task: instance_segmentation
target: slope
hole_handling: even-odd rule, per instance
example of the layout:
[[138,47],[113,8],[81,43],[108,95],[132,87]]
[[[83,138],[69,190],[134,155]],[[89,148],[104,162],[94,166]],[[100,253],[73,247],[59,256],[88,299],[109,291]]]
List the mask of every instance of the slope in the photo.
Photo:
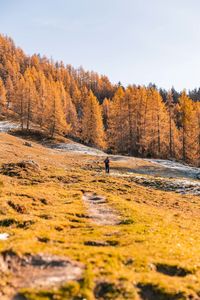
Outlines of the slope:
[[[59,299],[166,299],[200,299],[200,263],[199,254],[200,248],[199,235],[200,223],[199,219],[200,211],[199,196],[177,193],[137,183],[132,179],[135,175],[128,171],[152,164],[144,160],[114,157],[111,164],[113,173],[109,176],[105,175],[103,169],[103,157],[99,156],[63,151],[46,147],[34,142],[29,148],[23,139],[6,134],[0,133],[0,158],[1,162],[0,177],[0,234],[7,234],[7,239],[0,240],[1,260],[0,285],[1,299],[30,299],[34,300]],[[109,211],[116,222],[100,222],[92,214],[95,205],[103,205],[103,209],[96,208],[101,220],[109,217],[105,211]],[[92,209],[84,199],[84,195],[91,195]],[[92,204],[98,200],[102,204]],[[25,283],[22,274],[28,279]],[[44,280],[35,281],[36,277]]]

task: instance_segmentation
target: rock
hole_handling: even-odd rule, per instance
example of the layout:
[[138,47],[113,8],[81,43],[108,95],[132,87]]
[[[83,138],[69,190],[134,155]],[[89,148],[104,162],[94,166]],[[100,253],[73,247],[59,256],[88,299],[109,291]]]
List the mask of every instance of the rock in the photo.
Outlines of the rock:
[[196,176],[197,179],[200,179],[200,174],[199,172]]
[[26,141],[24,144],[25,145],[23,146],[32,147],[32,144],[31,143]]
[[18,163],[18,166],[24,169],[31,169],[35,171],[40,171],[40,169],[39,164],[32,160],[28,160],[26,161],[22,161]]
[[[12,285],[16,292],[23,288],[54,287],[59,286],[68,281],[75,280],[79,280],[82,278],[82,274],[84,267],[80,262],[73,261],[66,257],[56,256],[57,255],[40,254],[34,255],[28,254],[20,256],[12,250],[8,250],[1,253],[0,258],[0,269],[5,273],[11,273],[11,277]],[[7,285],[11,286],[10,283]]]
[[192,271],[182,267],[175,265],[171,265],[159,263],[157,263],[156,266],[156,271],[160,273],[162,273],[169,276],[173,276],[184,277],[190,274],[192,274]]
[[102,241],[88,241],[84,242],[84,245],[88,246],[92,246],[101,247],[109,246],[110,245],[106,242]]
[[131,258],[127,258],[127,259],[123,261],[124,265],[128,266],[133,264],[134,262],[135,261]]
[[9,234],[7,233],[0,233],[0,240],[7,240],[9,238]]
[[94,290],[95,298],[98,299],[117,299],[120,294],[121,294],[121,290],[115,283],[107,282],[103,281],[105,282],[100,282],[96,285]]
[[26,209],[23,205],[14,203],[13,201],[9,200],[8,203],[9,206],[13,208],[16,212],[23,214],[26,213]]
[[0,168],[0,173],[4,174],[2,175],[12,176],[16,176],[20,177],[22,174],[27,173],[31,173],[35,172],[36,173],[40,172],[40,167],[38,163],[32,160],[25,160],[17,163],[13,163],[3,164],[1,170]]
[[116,246],[120,243],[117,241],[112,240],[108,240],[106,241],[88,241],[84,242],[84,245],[89,246],[104,247],[112,246]]

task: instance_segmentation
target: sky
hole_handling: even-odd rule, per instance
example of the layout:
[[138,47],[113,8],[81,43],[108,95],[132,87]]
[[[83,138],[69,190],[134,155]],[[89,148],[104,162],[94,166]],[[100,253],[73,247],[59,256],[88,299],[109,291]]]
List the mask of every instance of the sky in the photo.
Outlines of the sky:
[[134,84],[147,85],[151,82],[162,88],[168,89],[173,86],[178,90],[200,87],[200,0],[194,0],[33,0],[0,0],[0,33],[9,36],[14,39],[16,45],[20,47],[28,54],[39,53],[57,61],[62,61],[66,64],[70,64],[76,67],[82,66],[86,70],[92,70],[107,76],[114,84],[120,81],[123,85]]

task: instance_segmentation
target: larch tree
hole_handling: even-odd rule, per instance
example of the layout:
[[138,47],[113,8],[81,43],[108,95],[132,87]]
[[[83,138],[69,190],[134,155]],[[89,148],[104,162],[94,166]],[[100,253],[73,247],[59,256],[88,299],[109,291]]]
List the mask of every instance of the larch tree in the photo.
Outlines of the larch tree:
[[139,117],[139,130],[140,134],[139,145],[140,150],[138,151],[144,156],[152,156],[161,157],[163,154],[165,158],[168,152],[167,145],[167,132],[166,128],[167,116],[167,111],[165,106],[160,95],[157,90],[152,87],[146,89],[140,89],[141,96],[140,104],[137,108],[138,113]]
[[6,90],[4,86],[3,82],[0,77],[0,114],[4,114],[2,113],[6,112]]
[[36,78],[35,83],[37,91],[38,96],[37,103],[37,113],[36,118],[35,118],[37,123],[41,128],[45,127],[46,119],[47,117],[45,111],[46,106],[46,102],[48,101],[47,80],[43,72],[39,71]]
[[82,113],[81,104],[81,92],[76,83],[74,82],[76,81],[72,81],[71,85],[70,94],[72,100],[76,108],[77,114],[78,114],[78,118],[81,118]]
[[15,96],[14,107],[13,105],[15,112],[19,117],[21,128],[21,130],[24,130],[25,126],[25,115],[26,111],[25,110],[26,96],[26,92],[25,87],[26,89],[24,77],[22,75],[21,78],[17,81],[16,86]]
[[[47,131],[52,137],[55,133],[66,134],[80,139],[84,142],[101,147],[104,143],[105,134],[109,150],[115,153],[124,153],[137,156],[166,157],[181,159],[199,167],[200,161],[200,114],[199,110],[200,88],[181,95],[173,87],[168,95],[165,89],[158,90],[152,83],[149,87],[132,85],[124,88],[120,83],[113,85],[106,76],[102,76],[93,71],[85,71],[82,67],[77,69],[69,65],[65,66],[63,62],[55,62],[39,55],[27,56],[21,49],[16,47],[12,39],[0,35],[0,114],[7,116],[13,116],[19,119],[23,130],[31,130],[30,124],[36,125]],[[102,111],[103,113],[103,125],[102,122]]]
[[197,102],[196,104],[196,108],[197,124],[197,139],[198,143],[197,154],[198,152],[197,161],[197,166],[200,167],[200,102]]
[[174,103],[174,101],[171,89],[167,94],[166,97],[166,105],[168,113],[168,132],[169,150],[168,157],[171,158],[175,158],[179,159],[180,157],[180,147],[181,149],[180,140],[180,133],[178,127],[176,123],[177,119],[176,118],[180,112],[178,107],[179,106]]
[[146,92],[144,95],[142,111],[142,125],[141,123],[142,130],[141,141],[140,139],[142,156],[150,156],[154,154],[155,154],[156,147],[157,143],[157,131],[156,133],[157,116],[156,118],[157,113],[155,110],[155,106],[154,89],[152,88],[148,88],[147,90],[146,88]]
[[66,114],[65,112],[66,120],[67,124],[69,124],[69,132],[70,136],[77,138],[78,137],[79,139],[80,135],[80,122],[78,119],[77,112],[75,106],[72,101],[72,100],[68,92],[66,92]]
[[169,91],[167,95],[167,106],[169,114],[169,153],[170,157],[173,157],[174,155],[173,148],[174,142],[173,125],[173,107],[174,109],[173,101],[173,97],[171,91]]
[[156,144],[157,150],[156,148],[154,156],[166,158],[167,157],[169,152],[168,139],[168,132],[167,128],[168,120],[168,112],[164,103],[162,100],[161,96],[157,90],[154,90],[154,98],[155,112],[155,117],[156,123],[155,121],[156,129],[157,142]]
[[100,106],[97,100],[92,91],[90,91],[86,100],[83,108],[82,129],[82,140],[88,144],[96,146],[100,148],[104,148],[105,146],[105,140],[103,124],[101,107]]
[[69,126],[66,121],[66,117],[63,108],[62,99],[59,90],[59,82],[49,81],[48,85],[48,92],[49,96],[46,111],[46,115],[48,116],[46,124],[48,130],[51,137],[54,137],[55,133],[60,134],[66,134],[69,128]]
[[138,153],[137,135],[138,133],[138,105],[138,88],[135,86],[130,86],[126,89],[125,93],[125,97],[124,99],[125,103],[124,112],[124,116],[127,121],[125,122],[126,126],[125,128],[126,128],[127,133],[124,134],[127,136],[127,150],[129,154],[133,155],[137,155]]
[[38,96],[36,88],[34,82],[31,70],[32,69],[28,68],[25,73],[24,76],[25,82],[24,101],[24,106],[25,108],[24,113],[26,125],[26,130],[29,131],[31,122],[35,120],[37,113],[37,102]]
[[125,133],[127,133],[126,128],[127,119],[126,118],[126,114],[124,113],[125,103],[125,93],[122,87],[119,87],[116,92],[110,104],[109,117],[108,122],[108,126],[107,137],[109,149],[115,152],[115,151],[123,153],[126,149],[127,141],[127,137]]
[[108,127],[109,112],[110,106],[110,100],[107,98],[105,98],[102,104],[102,105],[103,121],[105,130],[107,131]]
[[13,83],[10,77],[10,75],[6,80],[5,86],[7,94],[7,101],[6,108],[8,109],[12,109],[12,104],[14,101],[15,93]]
[[190,163],[195,163],[196,167],[200,165],[200,102],[192,102],[193,109],[192,110],[192,117],[191,115],[192,121],[189,122],[191,123],[190,136],[192,144],[190,147],[191,151],[190,159]]
[[66,122],[68,125],[68,133],[70,136],[77,137],[79,134],[79,126],[77,114],[75,106],[73,103],[69,93],[65,90],[63,83],[60,81],[58,81],[57,84],[59,92],[59,95],[64,114],[65,116]]
[[195,114],[192,100],[188,97],[185,91],[183,91],[179,100],[180,114],[181,126],[182,154],[182,159],[186,161],[188,161],[192,160],[194,150],[195,136],[194,132]]
[[147,114],[147,109],[148,103],[147,90],[145,87],[139,87],[137,92],[136,113],[136,139],[137,151],[137,155],[141,155],[144,156],[146,149],[146,128],[147,118],[146,120]]

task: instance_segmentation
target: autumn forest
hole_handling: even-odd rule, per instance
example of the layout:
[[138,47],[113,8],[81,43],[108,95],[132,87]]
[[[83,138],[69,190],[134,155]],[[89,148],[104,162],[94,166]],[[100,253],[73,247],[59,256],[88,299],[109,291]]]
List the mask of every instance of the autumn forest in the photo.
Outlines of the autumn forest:
[[196,166],[200,166],[200,90],[179,93],[173,88],[169,91],[159,89],[151,83],[148,87],[132,85],[124,88],[120,83],[112,84],[106,76],[101,76],[92,71],[88,72],[82,68],[76,69],[61,62],[55,62],[39,55],[27,56],[20,48],[16,47],[12,39],[0,35],[0,113],[2,117],[18,120],[23,131],[30,131],[33,123],[47,132],[50,137],[59,134],[73,138],[83,143],[103,149],[111,153],[117,153],[145,157],[165,158],[181,160]]

